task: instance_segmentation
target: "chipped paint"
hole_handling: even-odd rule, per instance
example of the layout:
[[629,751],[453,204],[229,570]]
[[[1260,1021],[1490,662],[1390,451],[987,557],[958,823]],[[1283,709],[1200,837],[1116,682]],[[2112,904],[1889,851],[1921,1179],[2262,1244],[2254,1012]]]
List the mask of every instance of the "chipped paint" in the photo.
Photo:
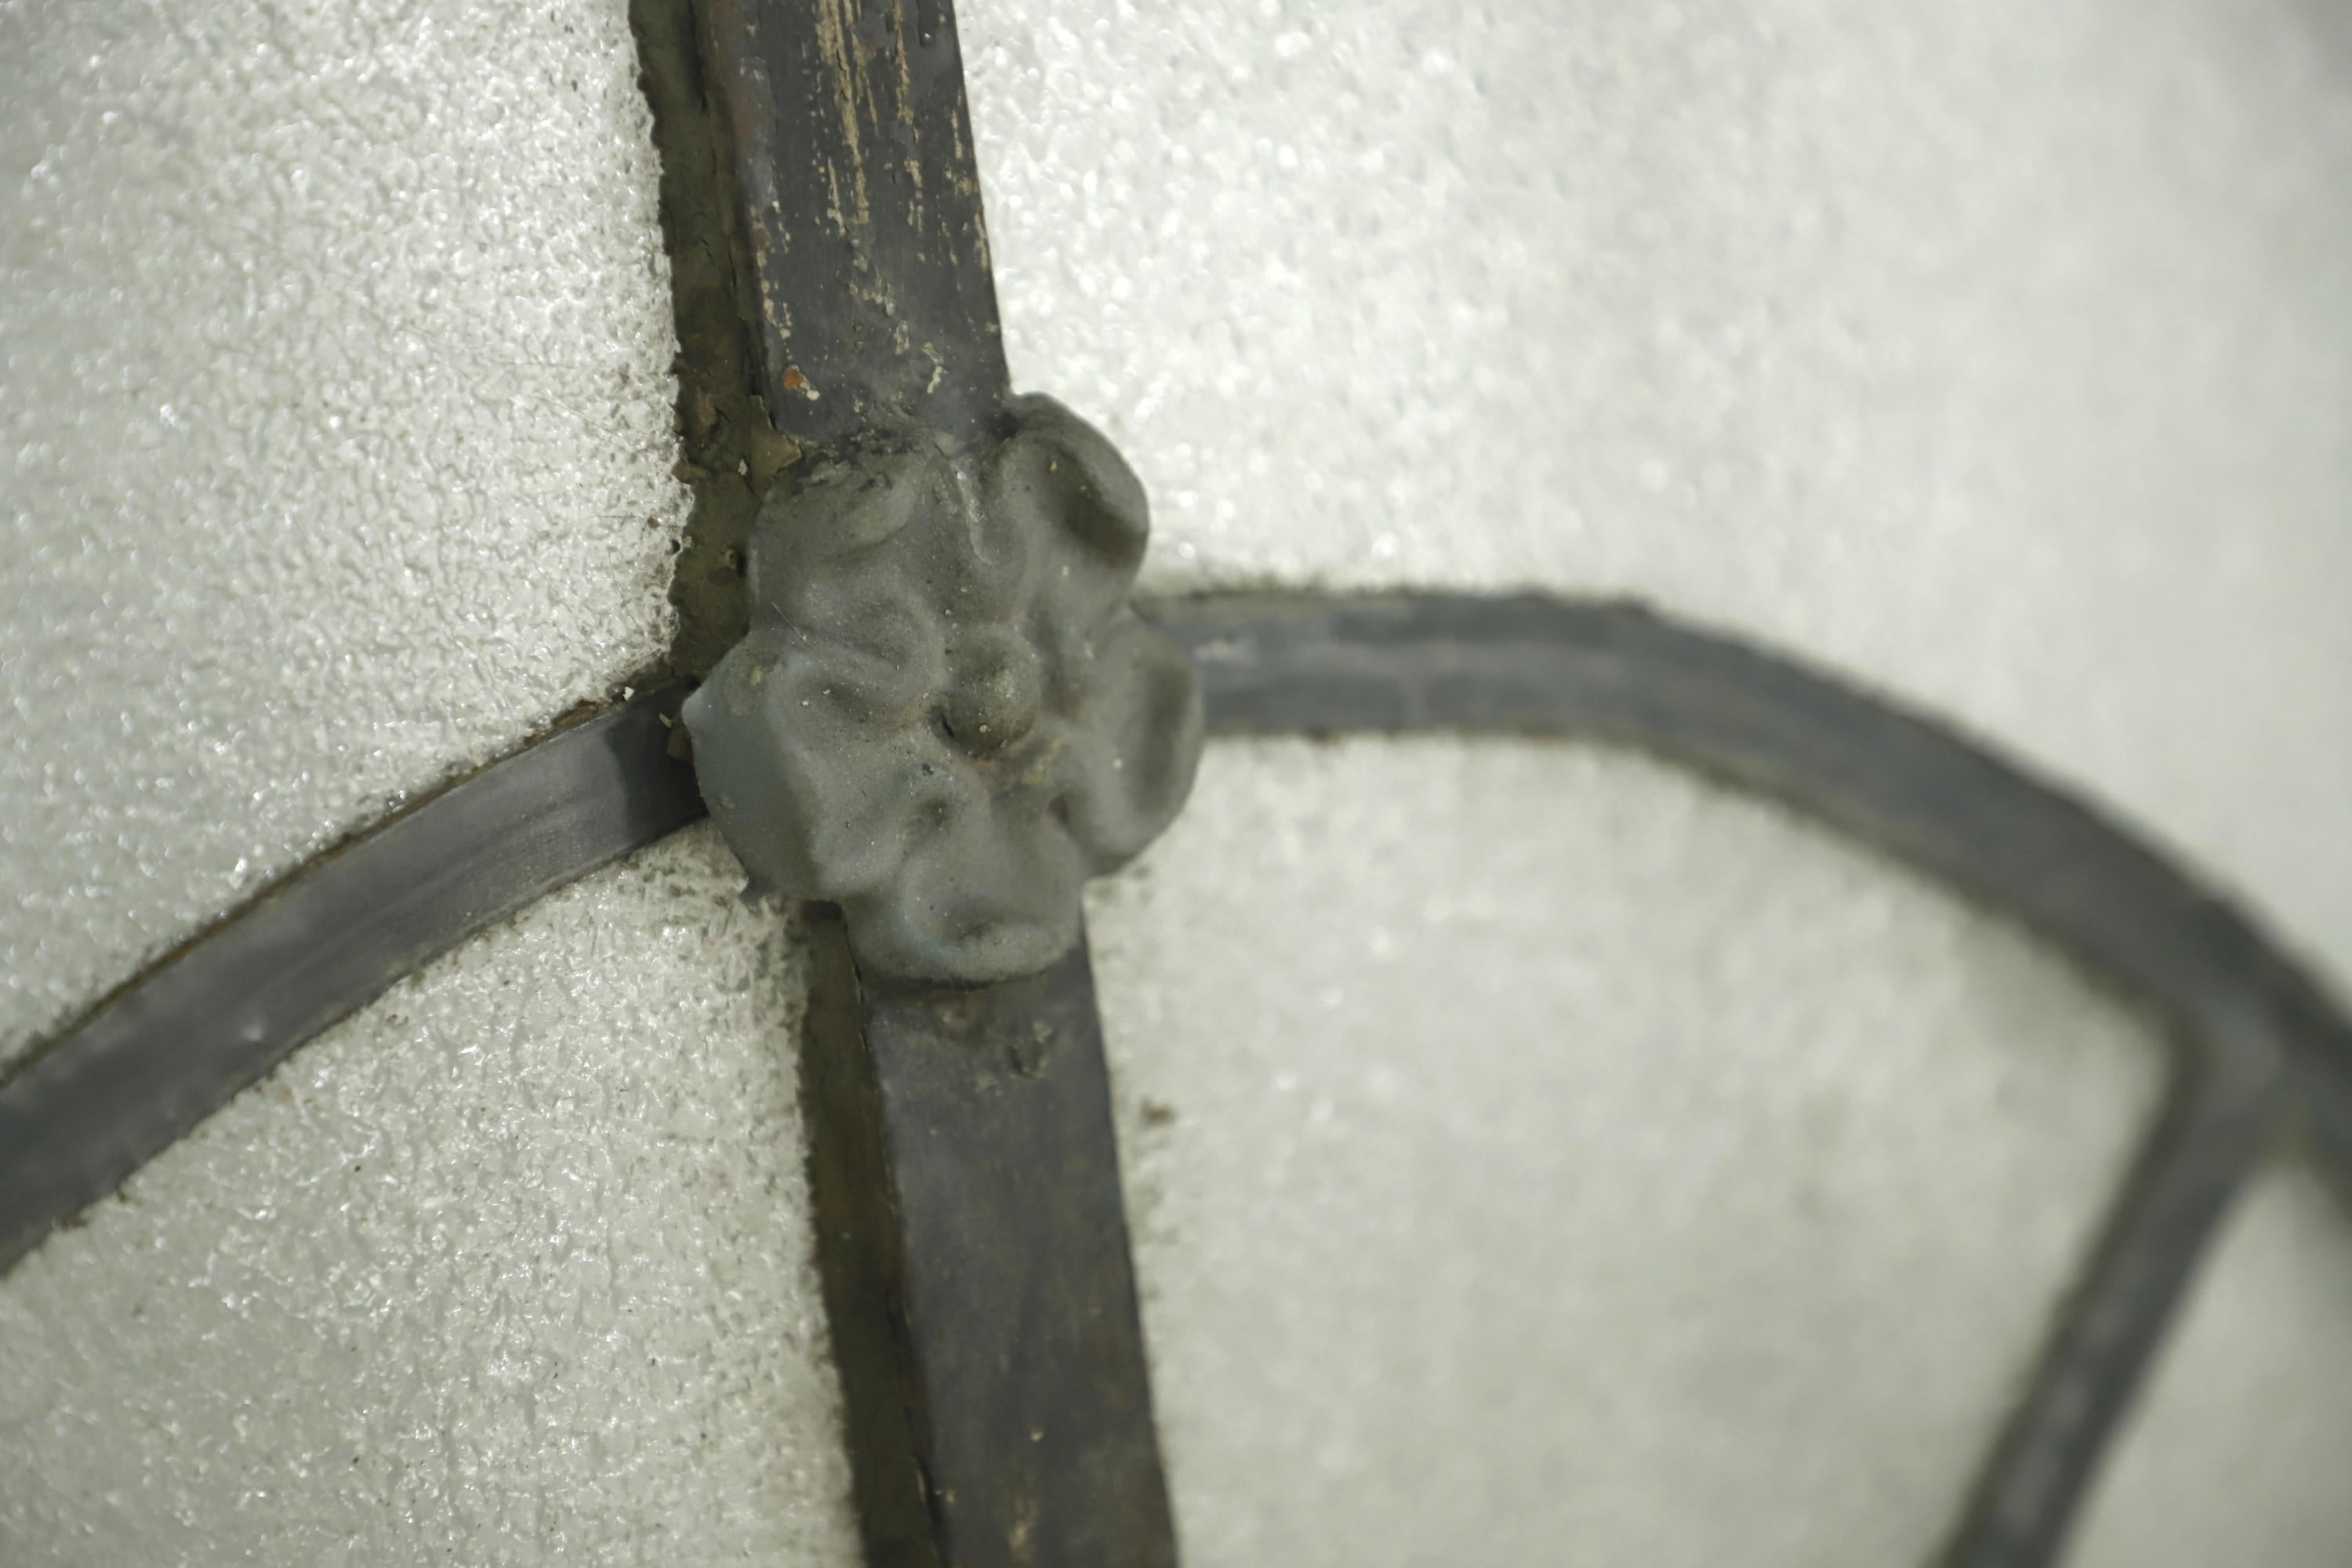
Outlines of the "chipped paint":
[[833,79],[832,102],[841,132],[842,145],[847,150],[856,226],[869,228],[873,221],[866,157],[859,122],[859,103],[873,101],[872,87],[855,40],[856,0],[815,0],[814,40]]
[[790,26],[770,13],[764,29],[751,25],[749,0],[707,0],[711,81],[731,138],[748,211],[740,237],[759,305],[760,384],[782,430],[829,442],[873,423],[965,425],[992,418],[1003,395],[1003,362],[971,134],[961,98],[952,16],[934,0],[805,0]]

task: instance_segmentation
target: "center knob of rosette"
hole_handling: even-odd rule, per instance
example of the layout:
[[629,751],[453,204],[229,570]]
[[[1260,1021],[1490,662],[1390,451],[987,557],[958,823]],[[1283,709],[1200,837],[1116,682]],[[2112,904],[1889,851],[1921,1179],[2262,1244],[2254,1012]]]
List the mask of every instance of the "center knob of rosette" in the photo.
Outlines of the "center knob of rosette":
[[940,700],[940,717],[943,727],[959,746],[976,755],[994,754],[1019,742],[1034,730],[1041,714],[1045,682],[1036,655],[1024,641],[1007,633],[982,633],[965,638],[950,656],[950,677]]

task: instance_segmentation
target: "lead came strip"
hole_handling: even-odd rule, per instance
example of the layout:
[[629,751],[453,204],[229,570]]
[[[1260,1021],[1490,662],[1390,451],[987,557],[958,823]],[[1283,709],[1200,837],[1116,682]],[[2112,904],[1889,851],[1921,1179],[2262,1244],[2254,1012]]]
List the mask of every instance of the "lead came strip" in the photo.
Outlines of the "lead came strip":
[[964,1568],[1173,1568],[1177,1551],[1158,1447],[1079,896],[1082,880],[1127,860],[1169,823],[1188,791],[1203,730],[1196,679],[1183,652],[1125,604],[1147,537],[1142,489],[1107,441],[1058,405],[1009,395],[951,9],[943,0],[704,0],[706,71],[731,150],[736,275],[749,283],[757,384],[776,431],[797,447],[762,500],[748,541],[747,630],[685,709],[705,798],[758,886],[840,910],[814,923],[819,955],[802,1062],[824,1289],[845,1391],[854,1489],[869,1563]]

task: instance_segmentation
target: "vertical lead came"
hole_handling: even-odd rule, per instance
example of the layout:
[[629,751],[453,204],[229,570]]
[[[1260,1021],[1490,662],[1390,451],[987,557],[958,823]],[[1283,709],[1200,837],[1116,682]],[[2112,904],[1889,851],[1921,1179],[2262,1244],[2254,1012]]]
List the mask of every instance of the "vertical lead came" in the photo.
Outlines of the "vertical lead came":
[[1125,604],[1145,535],[1141,489],[1102,439],[1055,405],[1009,396],[951,8],[939,0],[700,0],[700,39],[757,387],[778,433],[797,447],[764,499],[750,542],[750,628],[688,709],[704,795],[759,884],[821,903],[803,1073],[825,1302],[843,1379],[857,1513],[869,1563],[951,1568],[1173,1568],[1176,1548],[1154,1426],[1078,884],[1135,853],[1181,805],[1201,743],[1201,706],[1188,659]]

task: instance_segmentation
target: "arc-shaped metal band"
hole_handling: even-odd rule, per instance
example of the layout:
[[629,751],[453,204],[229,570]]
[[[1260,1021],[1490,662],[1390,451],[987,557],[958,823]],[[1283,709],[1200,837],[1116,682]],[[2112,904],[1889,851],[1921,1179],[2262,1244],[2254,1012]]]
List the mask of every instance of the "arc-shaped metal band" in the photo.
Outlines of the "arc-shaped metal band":
[[[1793,662],[1623,605],[1464,596],[1348,600],[1252,596],[1162,602],[1148,610],[1196,659],[1213,734],[1477,731],[1599,738],[1647,751],[1788,801],[2021,920],[2164,1016],[2184,1046],[2175,1094],[1954,1541],[1948,1561],[1975,1568],[2052,1563],[2095,1463],[2291,1080],[2342,1166],[2352,1117],[2352,1028],[2315,984],[2250,922],[2083,803],[1946,728]],[[419,966],[555,888],[696,819],[703,810],[667,727],[678,693],[652,693],[494,766],[306,869],[115,996],[0,1080],[0,1269],[311,1037]]]
[[2095,1466],[2219,1222],[2258,1155],[2290,1067],[2325,1135],[2352,1125],[2344,1087],[2352,1028],[2309,977],[2244,918],[2084,803],[1941,725],[1795,663],[1622,604],[1577,604],[1531,597],[1195,600],[1163,604],[1153,613],[1196,658],[1213,733],[1479,731],[1593,737],[1627,744],[1781,799],[1903,859],[2028,925],[2163,1016],[2183,1049],[2169,1101],[2109,1218],[2105,1232],[1944,1557],[1959,1568],[2023,1568],[2054,1562]]
[[0,1271],[317,1035],[460,942],[602,865],[696,820],[704,812],[688,764],[670,753],[680,688],[650,692],[494,764],[307,867],[112,995],[68,1032],[26,1056],[0,1081]]

